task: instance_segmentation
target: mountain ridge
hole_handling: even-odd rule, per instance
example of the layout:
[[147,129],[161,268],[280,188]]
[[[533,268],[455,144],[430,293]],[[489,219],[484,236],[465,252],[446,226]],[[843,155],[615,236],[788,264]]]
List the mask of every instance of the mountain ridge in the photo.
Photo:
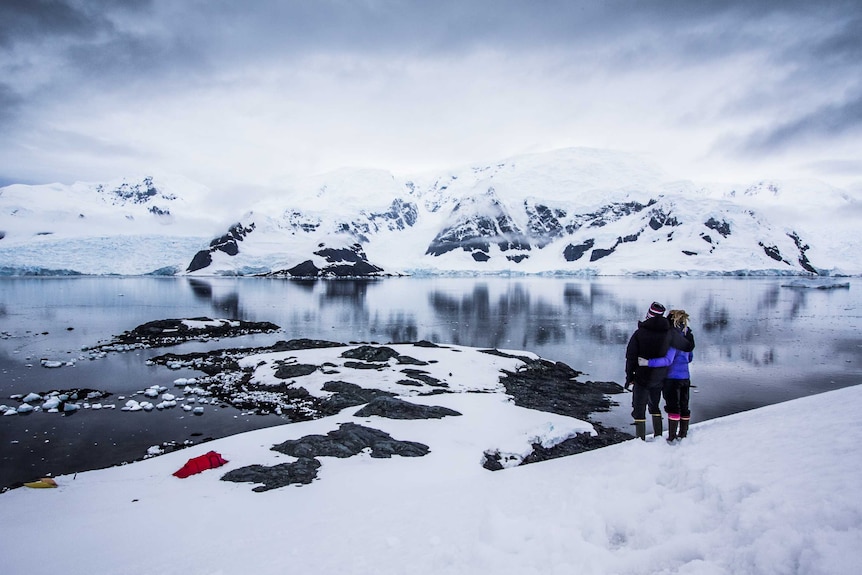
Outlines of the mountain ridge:
[[[297,180],[255,203],[227,226],[207,214],[208,190],[188,180],[153,178],[108,184],[0,187],[0,266],[13,275],[16,268],[74,270],[80,273],[153,273],[208,275],[280,275],[286,277],[320,277],[502,273],[584,275],[705,274],[856,275],[862,273],[860,246],[853,229],[854,214],[862,214],[862,206],[845,191],[821,182],[762,180],[744,185],[708,184],[674,179],[633,155],[606,150],[570,148],[410,177],[397,177],[383,170],[346,169]],[[135,253],[109,256],[110,237],[140,236],[140,250],[159,250],[162,264],[153,267],[152,256],[134,266]],[[71,244],[87,239],[90,252],[60,263],[49,256],[59,243]],[[93,237],[105,237],[105,249],[92,251]],[[111,263],[124,256],[124,267]],[[29,260],[15,255],[20,250]]]

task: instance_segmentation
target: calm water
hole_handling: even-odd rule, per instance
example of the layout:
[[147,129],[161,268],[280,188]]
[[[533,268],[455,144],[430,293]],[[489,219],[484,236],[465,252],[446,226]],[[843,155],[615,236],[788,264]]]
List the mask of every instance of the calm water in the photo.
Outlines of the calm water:
[[[82,355],[80,350],[150,320],[201,316],[275,322],[284,332],[207,344],[187,344],[170,351],[187,352],[204,348],[269,344],[278,340],[304,337],[343,341],[428,341],[534,352],[546,358],[562,361],[586,373],[582,379],[623,382],[624,350],[629,336],[653,299],[689,311],[698,342],[691,376],[697,388],[692,400],[693,420],[702,420],[858,383],[862,380],[861,280],[850,280],[850,289],[815,290],[784,287],[788,279],[484,278],[409,278],[368,281],[301,282],[260,279],[115,278],[28,279],[0,278],[0,403],[15,405],[8,396],[79,386],[111,391],[116,410],[84,410],[70,417],[44,413],[0,418],[0,486],[48,473],[62,473],[114,464],[144,456],[148,447],[167,441],[199,440],[284,422],[279,417],[246,415],[234,409],[208,406],[205,416],[196,417],[177,409],[146,413],[120,412],[125,400],[117,400],[157,383],[171,388],[174,379],[196,374],[144,365],[145,360],[166,350],[147,350],[112,355],[100,360],[79,360],[73,368],[45,369],[39,359],[68,360]],[[599,420],[627,430],[630,395],[620,395],[621,406]]]

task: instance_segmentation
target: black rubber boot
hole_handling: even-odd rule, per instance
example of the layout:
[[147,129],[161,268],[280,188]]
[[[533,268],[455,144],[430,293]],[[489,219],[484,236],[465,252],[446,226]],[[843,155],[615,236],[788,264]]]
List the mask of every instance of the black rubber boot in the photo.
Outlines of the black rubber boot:
[[667,439],[667,443],[673,443],[677,438],[677,432],[680,424],[680,420],[676,419],[672,419],[668,418],[668,427],[669,431]]
[[652,418],[654,433],[654,438],[661,438],[663,431],[663,418],[661,414],[651,414]]
[[646,429],[646,420],[635,420],[635,425],[636,437],[640,439],[645,441]]
[[688,432],[689,424],[689,417],[682,417],[679,423],[679,428],[678,437],[681,439],[686,437]]

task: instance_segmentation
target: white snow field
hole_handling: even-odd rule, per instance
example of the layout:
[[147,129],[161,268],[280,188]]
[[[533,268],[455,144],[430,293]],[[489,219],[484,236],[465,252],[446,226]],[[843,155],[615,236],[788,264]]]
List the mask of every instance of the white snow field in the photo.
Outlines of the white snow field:
[[[453,408],[463,415],[431,420],[398,420],[355,416],[356,406],[329,418],[248,432],[124,466],[58,477],[56,489],[15,489],[0,495],[0,562],[3,574],[286,574],[528,574],[855,575],[862,564],[862,498],[859,494],[862,386],[855,386],[692,425],[689,437],[679,444],[633,440],[591,452],[494,472],[481,468],[482,453],[491,447],[514,453],[535,440],[552,443],[590,427],[586,422],[517,407],[492,385],[494,373],[515,361],[462,350],[432,368],[457,373],[472,369],[475,388],[489,391],[406,397],[411,402]],[[431,448],[425,457],[372,458],[366,453],[345,459],[324,458],[313,483],[253,493],[254,484],[219,481],[224,472],[253,464],[272,465],[294,460],[269,449],[274,444],[311,434],[325,434],[347,420],[378,429],[397,439],[422,442]],[[219,452],[229,464],[183,479],[171,475],[189,459],[211,450]]]

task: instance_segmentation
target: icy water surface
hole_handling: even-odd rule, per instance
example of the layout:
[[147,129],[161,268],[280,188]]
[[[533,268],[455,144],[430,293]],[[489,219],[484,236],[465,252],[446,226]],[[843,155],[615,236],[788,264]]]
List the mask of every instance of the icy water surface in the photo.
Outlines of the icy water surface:
[[[800,281],[780,278],[651,279],[643,278],[405,278],[370,281],[302,282],[264,279],[114,278],[0,278],[0,404],[16,405],[8,396],[83,386],[112,393],[103,403],[116,405],[116,410],[82,410],[72,416],[44,413],[0,417],[0,487],[49,473],[58,474],[106,466],[143,457],[149,447],[166,442],[197,442],[285,422],[276,415],[251,415],[232,408],[208,404],[202,417],[176,409],[148,412],[120,412],[127,398],[145,399],[136,393],[156,383],[173,389],[173,380],[197,373],[144,365],[147,358],[164,353],[269,344],[281,339],[312,338],[346,342],[399,342],[420,340],[513,350],[527,350],[585,372],[583,380],[623,382],[624,352],[629,336],[653,299],[690,312],[697,342],[691,378],[697,387],[692,399],[693,420],[703,420],[861,382],[862,356],[860,280],[849,280],[850,287],[825,290],[784,286]],[[279,333],[168,348],[113,353],[100,360],[77,359],[74,367],[43,368],[40,359],[67,361],[86,356],[80,350],[152,320],[201,316],[274,322],[284,329]],[[628,431],[630,395],[619,395],[620,407],[596,419]]]

